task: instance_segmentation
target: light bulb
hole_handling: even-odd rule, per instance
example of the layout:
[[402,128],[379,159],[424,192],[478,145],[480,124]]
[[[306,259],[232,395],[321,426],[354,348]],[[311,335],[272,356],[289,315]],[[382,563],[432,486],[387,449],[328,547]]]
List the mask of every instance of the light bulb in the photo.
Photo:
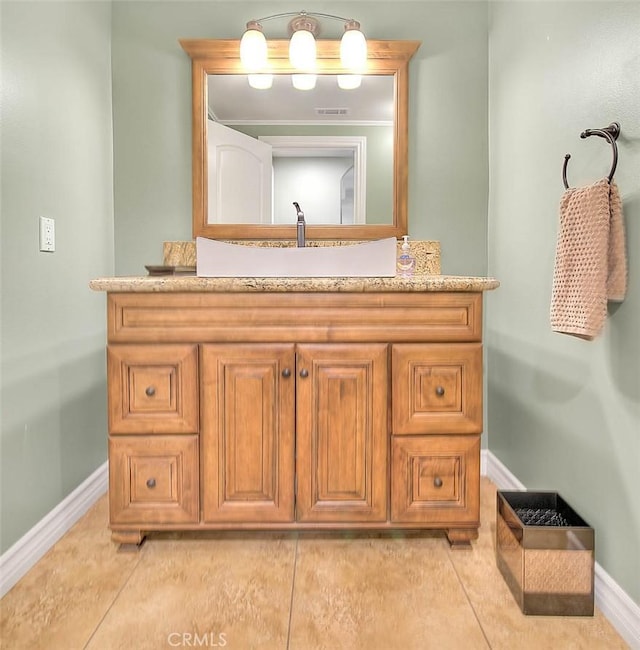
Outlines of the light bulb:
[[267,64],[267,43],[260,24],[254,21],[250,21],[247,25],[247,29],[241,38],[240,47],[240,59],[243,66],[246,70],[256,71],[264,68]]
[[289,57],[291,65],[296,69],[303,70],[311,70],[315,69],[316,63],[316,42],[313,35],[310,31],[303,29],[294,32],[291,38],[289,46]]
[[312,90],[316,85],[316,81],[317,75],[313,74],[293,74],[291,77],[293,87],[298,90]]
[[273,74],[248,74],[248,82],[250,86],[255,89],[263,90],[271,88],[273,83]]
[[339,88],[346,90],[350,90],[358,88],[361,86],[362,79],[362,75],[337,75],[337,81]]
[[345,32],[342,37],[340,47],[341,62],[343,67],[352,70],[361,70],[365,68],[367,59],[367,44],[364,35],[360,30],[360,24],[356,21],[352,20],[345,24]]

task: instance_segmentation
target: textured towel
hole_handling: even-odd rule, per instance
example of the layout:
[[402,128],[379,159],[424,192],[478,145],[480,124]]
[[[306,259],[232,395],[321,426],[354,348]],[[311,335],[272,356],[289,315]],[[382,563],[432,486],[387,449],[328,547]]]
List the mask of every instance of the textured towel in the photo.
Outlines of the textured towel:
[[588,187],[567,189],[562,197],[560,205],[560,222],[557,242],[551,306],[551,326],[554,331],[572,335],[589,340],[594,338],[602,331],[607,312],[607,300],[622,301],[626,294],[627,274],[624,228],[620,196],[616,184],[603,179]]

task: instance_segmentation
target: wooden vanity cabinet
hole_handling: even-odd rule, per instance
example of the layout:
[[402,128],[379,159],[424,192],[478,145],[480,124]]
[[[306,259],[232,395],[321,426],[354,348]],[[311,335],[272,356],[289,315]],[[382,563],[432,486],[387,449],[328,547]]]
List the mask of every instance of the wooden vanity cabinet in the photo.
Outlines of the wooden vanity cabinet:
[[465,544],[476,536],[479,523],[479,479],[482,397],[481,292],[387,293],[125,293],[108,294],[108,354],[110,494],[110,522],[114,541],[139,543],[146,532],[156,530],[360,528],[377,529],[444,528],[452,544]]

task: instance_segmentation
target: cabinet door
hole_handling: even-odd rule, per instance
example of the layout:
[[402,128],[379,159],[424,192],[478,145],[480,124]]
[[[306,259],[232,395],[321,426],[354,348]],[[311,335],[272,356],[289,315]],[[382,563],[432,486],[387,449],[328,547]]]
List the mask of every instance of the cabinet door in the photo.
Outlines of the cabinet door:
[[383,344],[310,344],[297,346],[297,395],[296,414],[297,436],[297,484],[296,517],[300,522],[340,522],[385,521],[387,514],[387,379],[387,346]]
[[266,344],[246,345],[202,345],[201,372],[202,429],[201,433],[203,512],[205,522],[284,522],[293,520],[294,464],[294,419],[295,361],[293,345]]
[[132,345],[118,344],[109,346],[107,351],[109,394],[109,429],[111,434],[182,433],[197,433],[199,429],[197,374],[197,346],[190,344],[162,344],[154,345],[136,344]]
[[458,344],[393,344],[392,360],[393,405],[393,434],[458,433],[480,433],[482,429],[482,347],[480,343]]

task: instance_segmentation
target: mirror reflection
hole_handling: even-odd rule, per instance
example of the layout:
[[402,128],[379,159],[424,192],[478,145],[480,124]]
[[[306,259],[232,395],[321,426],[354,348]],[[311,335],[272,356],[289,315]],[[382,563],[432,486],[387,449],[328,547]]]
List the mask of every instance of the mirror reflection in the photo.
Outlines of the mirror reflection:
[[329,225],[393,224],[394,214],[394,74],[366,75],[357,79],[359,87],[344,90],[344,79],[334,74],[317,75],[313,90],[300,90],[293,87],[291,74],[273,75],[269,89],[251,87],[246,74],[208,74],[207,79],[207,179],[208,205],[207,224],[290,224],[295,216],[293,201],[301,203],[308,224]]

